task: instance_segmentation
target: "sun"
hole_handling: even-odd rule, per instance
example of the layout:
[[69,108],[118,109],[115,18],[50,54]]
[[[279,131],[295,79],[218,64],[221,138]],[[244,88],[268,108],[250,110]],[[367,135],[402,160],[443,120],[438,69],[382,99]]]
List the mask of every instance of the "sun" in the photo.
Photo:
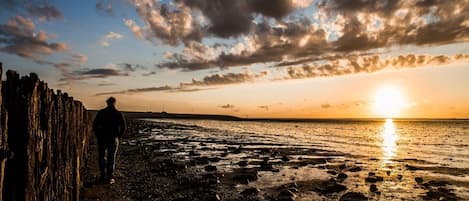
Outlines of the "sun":
[[394,86],[384,86],[379,88],[374,97],[373,104],[373,109],[376,114],[382,117],[390,118],[399,116],[402,110],[406,108],[407,104],[406,100],[399,87]]

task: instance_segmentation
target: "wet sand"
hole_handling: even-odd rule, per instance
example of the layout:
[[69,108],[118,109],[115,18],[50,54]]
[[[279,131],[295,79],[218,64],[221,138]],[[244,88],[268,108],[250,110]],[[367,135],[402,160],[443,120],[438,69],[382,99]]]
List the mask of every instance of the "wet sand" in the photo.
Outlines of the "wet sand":
[[[273,142],[266,143],[232,138],[194,137],[190,133],[204,128],[172,123],[131,120],[129,124],[129,135],[121,140],[118,157],[116,184],[111,185],[95,183],[99,175],[96,160],[96,146],[92,144],[88,166],[83,177],[84,182],[81,196],[83,200],[116,201],[158,200],[171,201],[196,200],[280,200],[394,200],[466,200],[465,193],[469,187],[467,180],[458,180],[459,176],[468,174],[469,170],[460,168],[434,167],[416,159],[401,160],[383,164],[381,159],[369,158],[312,147],[296,146]],[[436,177],[426,172],[439,173],[448,173],[458,178]]]

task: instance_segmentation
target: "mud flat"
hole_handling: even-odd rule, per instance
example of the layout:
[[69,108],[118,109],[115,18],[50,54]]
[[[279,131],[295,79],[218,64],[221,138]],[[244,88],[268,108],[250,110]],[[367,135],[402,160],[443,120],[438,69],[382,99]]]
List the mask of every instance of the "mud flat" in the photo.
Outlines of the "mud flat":
[[[118,159],[116,185],[96,184],[98,176],[97,163],[91,164],[85,174],[81,200],[98,200],[102,201],[119,200],[125,201],[148,200],[180,201],[187,200],[213,201],[222,200],[276,200],[280,201],[295,200],[460,200],[466,200],[469,182],[459,175],[467,175],[469,171],[463,168],[456,169],[443,167],[431,168],[431,164],[415,159],[398,160],[385,164],[379,159],[332,151],[313,146],[299,146],[287,144],[253,134],[237,136],[227,135],[223,131],[196,126],[165,122],[155,122],[139,120],[129,120],[129,135],[122,139]],[[454,176],[434,176],[446,171],[454,172]],[[89,161],[96,161],[96,153],[90,155]],[[96,150],[93,144],[90,150]]]

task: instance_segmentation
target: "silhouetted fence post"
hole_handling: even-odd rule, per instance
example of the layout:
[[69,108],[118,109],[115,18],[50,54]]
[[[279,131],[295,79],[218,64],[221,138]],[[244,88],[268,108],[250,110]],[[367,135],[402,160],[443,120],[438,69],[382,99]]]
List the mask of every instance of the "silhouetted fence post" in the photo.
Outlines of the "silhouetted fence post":
[[9,201],[34,201],[38,200],[45,201],[53,200],[68,201],[75,201],[79,199],[79,192],[81,183],[80,176],[80,170],[81,162],[85,154],[84,151],[90,131],[90,117],[81,102],[74,100],[66,94],[59,91],[55,94],[44,82],[40,81],[37,75],[32,73],[28,76],[20,77],[15,71],[6,71],[7,80],[3,82],[2,88],[0,120],[0,150],[5,153],[0,164],[0,190],[4,193],[0,194],[0,200]]

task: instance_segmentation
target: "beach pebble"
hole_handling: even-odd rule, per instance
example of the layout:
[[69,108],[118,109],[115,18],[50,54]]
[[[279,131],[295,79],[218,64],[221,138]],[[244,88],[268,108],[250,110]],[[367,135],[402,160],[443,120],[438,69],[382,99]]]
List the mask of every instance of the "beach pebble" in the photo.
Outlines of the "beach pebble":
[[337,179],[342,180],[346,179],[348,177],[347,174],[343,173],[339,173],[337,177]]
[[362,168],[358,166],[352,168],[350,168],[349,171],[352,172],[358,172],[362,170]]
[[415,177],[415,181],[419,184],[421,184],[423,182],[423,178],[421,177]]
[[337,173],[337,172],[332,170],[328,170],[327,173],[332,175],[336,175]]
[[400,180],[402,180],[403,176],[399,174],[398,176],[397,174],[397,178]]
[[338,166],[340,170],[342,170],[346,168],[346,165],[344,164],[342,164]]
[[379,176],[371,175],[373,176],[369,176],[366,178],[365,179],[366,182],[374,183],[383,181],[384,180],[383,177]]
[[243,190],[241,193],[241,195],[246,196],[255,196],[259,194],[260,190],[257,188],[250,188]]
[[297,197],[296,194],[289,190],[285,190],[287,189],[283,190],[279,193],[278,197],[278,201],[294,201],[296,198]]
[[213,171],[217,171],[217,167],[212,165],[208,165],[204,167],[205,170],[209,172]]
[[338,200],[341,201],[366,201],[369,199],[366,196],[361,193],[357,192],[348,192],[341,196],[342,197]]
[[248,165],[248,161],[239,161],[238,164],[240,167],[244,167]]
[[324,194],[329,194],[343,191],[347,189],[344,185],[338,183],[333,179],[329,179],[331,180],[325,181],[323,182],[313,188],[313,192],[314,191]]
[[370,191],[373,192],[377,192],[378,190],[377,186],[375,184],[371,184],[373,185],[370,185]]

